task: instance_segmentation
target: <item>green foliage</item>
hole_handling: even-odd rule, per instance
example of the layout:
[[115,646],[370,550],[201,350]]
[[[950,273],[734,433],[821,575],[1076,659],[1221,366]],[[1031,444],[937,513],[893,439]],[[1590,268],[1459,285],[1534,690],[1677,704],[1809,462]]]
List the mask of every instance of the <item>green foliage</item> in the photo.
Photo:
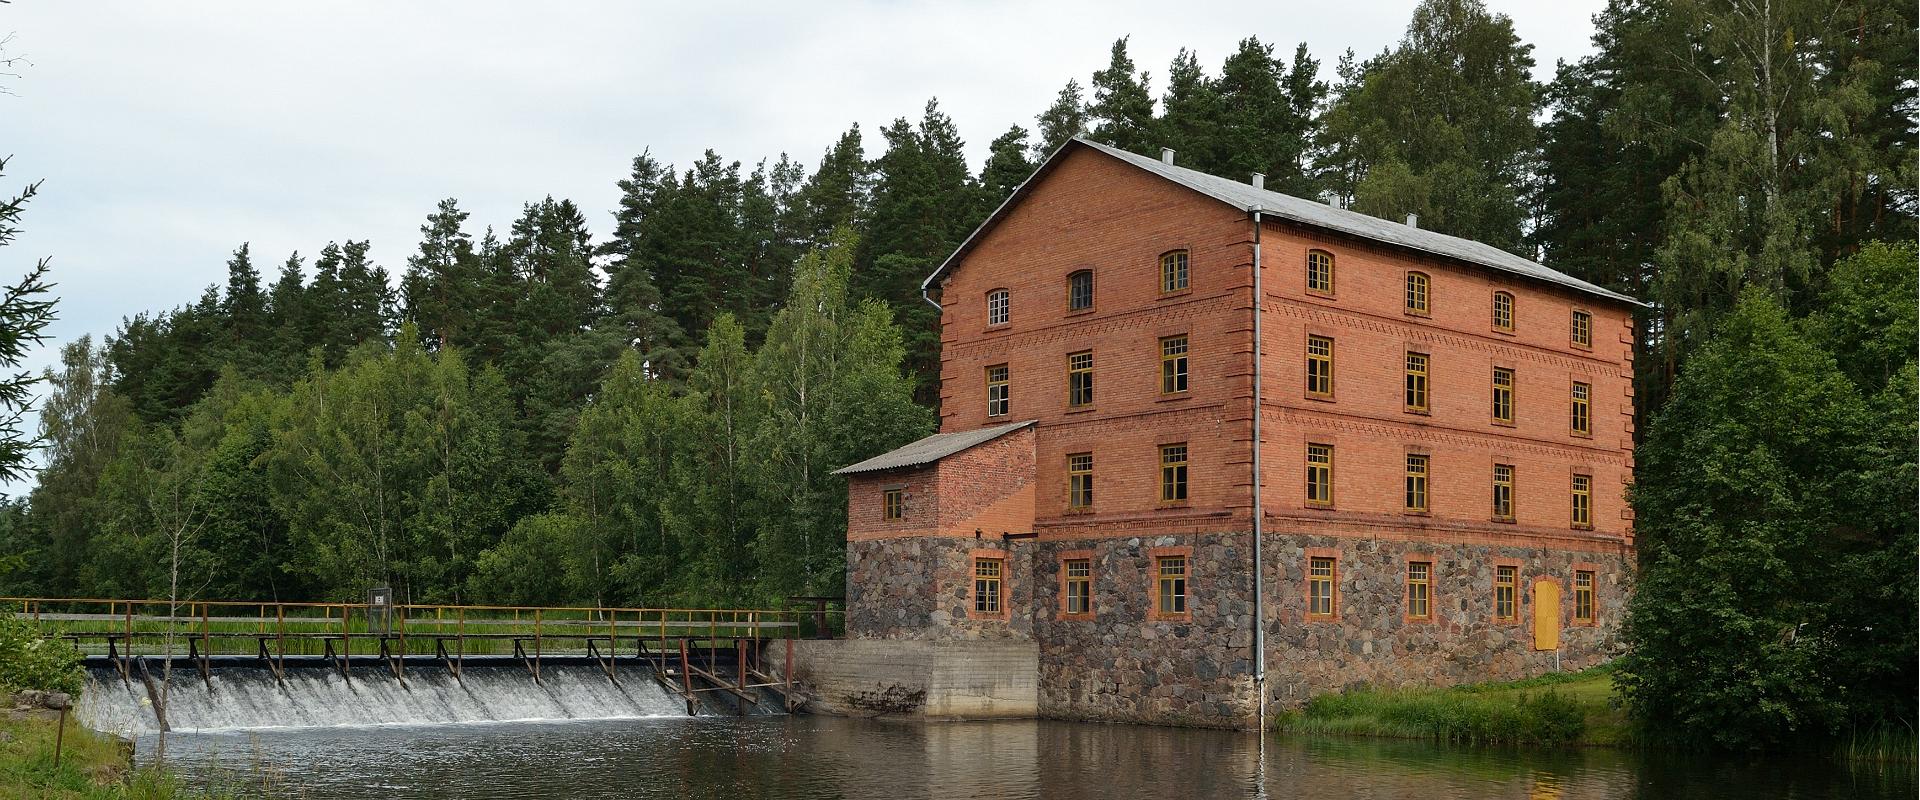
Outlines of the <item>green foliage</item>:
[[1534,117],[1542,93],[1530,76],[1532,46],[1520,42],[1507,15],[1490,13],[1479,0],[1426,0],[1418,6],[1400,46],[1357,65],[1344,58],[1319,143],[1322,178],[1356,210],[1397,221],[1412,212],[1421,216],[1421,226],[1517,251],[1527,211],[1523,203],[1537,142]]
[[[47,340],[43,330],[53,321],[55,301],[47,296],[51,286],[47,281],[49,262],[42,258],[16,282],[0,288],[0,369],[13,370],[20,366],[28,352]],[[29,475],[29,457],[35,444],[22,429],[37,386],[44,379],[27,372],[0,374],[0,481],[17,482]],[[10,244],[17,233],[24,207],[38,191],[39,182],[27,185],[18,195],[0,201],[0,248]],[[8,159],[0,157],[0,175],[4,174]]]
[[0,618],[0,694],[23,690],[42,690],[65,692],[76,697],[84,686],[85,674],[80,665],[81,655],[70,643],[63,640],[44,638],[38,625],[29,620],[15,618],[10,614]]
[[[1456,743],[1559,745],[1589,742],[1589,717],[1606,715],[1605,704],[1579,699],[1558,689],[1522,688],[1521,684],[1485,684],[1444,689],[1417,689],[1397,690],[1357,689],[1317,696],[1281,724],[1295,732],[1431,739]],[[1605,682],[1582,672],[1553,683]]]
[[[1904,435],[1883,443],[1875,432],[1890,421],[1867,403],[1832,358],[1796,330],[1783,308],[1756,289],[1746,293],[1707,344],[1690,361],[1639,453],[1639,475],[1633,494],[1642,565],[1624,631],[1634,648],[1621,662],[1618,681],[1637,714],[1650,728],[1678,738],[1730,747],[1768,746],[1909,712],[1915,657],[1911,609],[1914,605],[1913,428],[1910,399],[1899,418]],[[1905,494],[1889,496],[1887,484],[1905,484]]]

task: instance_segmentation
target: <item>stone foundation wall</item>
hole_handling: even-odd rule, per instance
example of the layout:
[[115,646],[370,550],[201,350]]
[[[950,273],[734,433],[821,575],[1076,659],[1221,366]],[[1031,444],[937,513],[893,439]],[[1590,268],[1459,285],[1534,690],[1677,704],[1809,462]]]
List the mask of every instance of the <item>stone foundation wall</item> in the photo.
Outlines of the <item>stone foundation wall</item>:
[[800,640],[794,642],[793,679],[801,687],[809,711],[844,716],[891,716],[945,719],[1033,718],[1036,714],[1036,646],[1030,641],[936,641]]
[[[1533,547],[1450,544],[1280,534],[1267,534],[1264,556],[1267,562],[1267,678],[1270,700],[1281,708],[1301,704],[1315,695],[1358,685],[1401,686],[1440,686],[1482,681],[1519,679],[1556,671],[1574,671],[1603,663],[1621,651],[1617,633],[1632,579],[1632,556],[1626,552],[1600,553]],[[1329,621],[1306,618],[1308,549],[1338,558],[1337,616]],[[1535,580],[1556,580],[1562,593],[1559,649],[1539,652],[1532,648]],[[1411,621],[1405,615],[1405,578],[1407,561],[1433,562],[1433,621]],[[1495,565],[1502,562],[1519,566],[1516,620],[1504,623],[1493,619]],[[1576,568],[1595,571],[1596,619],[1592,626],[1573,624],[1573,574]]]
[[[849,542],[847,554],[847,634],[855,638],[943,640],[1028,639],[1032,634],[1031,541],[940,537],[910,537]],[[973,555],[997,551],[1006,553],[1002,590],[1002,616],[995,618],[974,615]]]
[[[1034,632],[1040,647],[1040,714],[1047,718],[1135,722],[1213,727],[1246,727],[1255,718],[1250,659],[1252,633],[1250,563],[1246,535],[1216,533],[1040,543],[1034,550]],[[1154,576],[1153,554],[1159,548],[1190,548],[1187,619],[1159,619],[1149,614]],[[1066,556],[1091,559],[1094,592],[1093,619],[1065,619],[1062,612],[1061,561]]]
[[[849,543],[848,631],[855,638],[936,641],[1034,641],[1038,655],[1037,714],[1047,718],[1249,728],[1257,713],[1251,661],[1251,557],[1246,533],[1202,533],[1047,541],[914,538]],[[1527,677],[1594,666],[1619,653],[1618,626],[1632,582],[1632,555],[1544,547],[1397,541],[1283,533],[1267,533],[1265,547],[1267,685],[1272,711],[1295,706],[1319,694],[1356,686],[1436,686]],[[1005,619],[984,619],[972,614],[972,556],[982,552],[1006,552]],[[1171,551],[1188,555],[1188,615],[1171,619],[1153,613],[1155,555]],[[1337,558],[1337,613],[1330,619],[1307,618],[1307,572],[1310,554]],[[1533,650],[1534,585],[1544,578],[1560,586],[1562,612],[1558,649]],[[1063,613],[1062,560],[1089,558],[1093,572],[1093,615],[1075,619]],[[1406,616],[1406,566],[1409,561],[1433,562],[1431,620],[1412,620]],[[1518,567],[1515,620],[1493,620],[1495,566],[1505,563]],[[1573,623],[1575,569],[1595,571],[1596,621],[1591,626]]]

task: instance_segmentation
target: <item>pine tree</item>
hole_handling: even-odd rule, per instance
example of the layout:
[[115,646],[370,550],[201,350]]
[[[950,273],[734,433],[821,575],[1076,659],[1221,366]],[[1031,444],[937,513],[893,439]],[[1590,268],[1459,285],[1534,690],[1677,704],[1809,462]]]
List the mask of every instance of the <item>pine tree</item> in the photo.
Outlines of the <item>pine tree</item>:
[[830,239],[835,229],[845,225],[859,230],[864,222],[873,182],[873,167],[865,158],[862,134],[856,123],[823,156],[819,166],[799,190],[797,203],[803,220],[800,227],[806,246],[822,246]]
[[676,380],[686,371],[686,334],[665,310],[663,298],[653,278],[651,264],[646,260],[653,217],[659,210],[659,193],[671,190],[660,183],[669,175],[647,152],[633,159],[630,176],[620,181],[621,197],[611,238],[598,251],[611,259],[605,264],[608,277],[606,295],[610,324],[620,326],[628,346],[638,350],[652,375]]
[[410,257],[401,285],[402,318],[419,326],[433,348],[472,344],[465,339],[474,325],[472,317],[479,309],[480,272],[472,241],[462,228],[469,214],[460,210],[454,197],[442,200],[420,229],[422,237],[418,253]]
[[1055,102],[1037,118],[1038,139],[1035,144],[1034,161],[1042,162],[1070,138],[1087,133],[1089,121],[1087,108],[1078,79],[1070,79],[1057,96]]
[[1087,115],[1092,126],[1091,138],[1137,153],[1156,152],[1158,136],[1149,78],[1146,72],[1135,73],[1135,66],[1127,51],[1128,37],[1123,37],[1114,42],[1108,67],[1094,74],[1092,79],[1093,101],[1087,108]]
[[1007,199],[1015,189],[1029,178],[1038,165],[1029,160],[1028,132],[1016,124],[991,143],[988,157],[978,181],[982,201],[975,216],[982,218]]
[[1205,74],[1194,52],[1182,48],[1169,66],[1168,87],[1161,100],[1163,115],[1157,125],[1161,139],[1160,146],[1173,148],[1178,153],[1185,153],[1189,163],[1209,163],[1214,160],[1212,150],[1219,138],[1223,122],[1223,104],[1214,84]]

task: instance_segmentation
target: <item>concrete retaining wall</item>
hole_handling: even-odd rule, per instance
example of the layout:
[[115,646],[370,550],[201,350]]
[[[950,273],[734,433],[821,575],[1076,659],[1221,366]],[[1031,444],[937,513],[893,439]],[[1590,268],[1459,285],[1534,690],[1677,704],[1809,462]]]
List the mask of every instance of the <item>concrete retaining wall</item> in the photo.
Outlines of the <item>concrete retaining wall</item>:
[[1038,645],[1028,641],[804,640],[795,642],[793,680],[804,687],[808,711],[843,716],[890,716],[948,719],[1032,718],[1038,715]]

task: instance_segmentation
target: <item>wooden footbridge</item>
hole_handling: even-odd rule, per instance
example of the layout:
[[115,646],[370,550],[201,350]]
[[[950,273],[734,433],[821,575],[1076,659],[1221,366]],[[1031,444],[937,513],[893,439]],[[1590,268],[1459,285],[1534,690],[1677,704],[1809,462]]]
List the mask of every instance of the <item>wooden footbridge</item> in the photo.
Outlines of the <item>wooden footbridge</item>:
[[[809,609],[697,609],[189,601],[52,598],[0,598],[0,607],[38,624],[43,636],[71,641],[91,667],[112,669],[124,681],[152,680],[150,661],[192,670],[211,689],[214,665],[259,666],[284,683],[289,667],[324,667],[351,681],[356,668],[372,668],[405,682],[411,670],[438,669],[458,680],[469,663],[522,665],[532,682],[541,682],[543,665],[596,664],[616,685],[629,676],[653,680],[688,703],[689,714],[706,705],[744,713],[761,702],[756,690],[773,690],[789,712],[795,704],[791,682],[793,642],[796,638],[831,638],[836,614],[818,597]],[[776,673],[766,661],[783,661]]]

